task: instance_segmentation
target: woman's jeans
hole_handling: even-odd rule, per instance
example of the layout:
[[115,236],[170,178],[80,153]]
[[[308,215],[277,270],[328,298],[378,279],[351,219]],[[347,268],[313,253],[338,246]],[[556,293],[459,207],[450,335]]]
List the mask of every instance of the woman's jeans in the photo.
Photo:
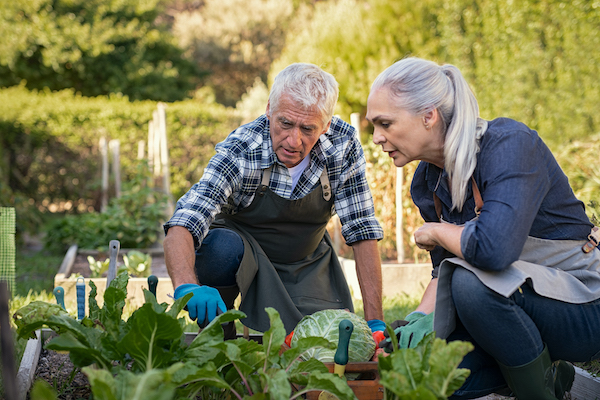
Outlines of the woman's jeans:
[[197,277],[200,284],[215,287],[221,287],[232,286],[236,284],[235,274],[239,268],[244,252],[244,245],[240,235],[230,229],[218,228],[210,230],[196,253],[195,268]]
[[475,350],[465,357],[459,367],[471,369],[471,374],[463,386],[450,398],[455,399],[464,399],[480,397],[500,389],[505,383],[496,361],[508,366],[519,366],[531,362],[541,354],[546,343],[552,360],[564,360],[574,362],[583,362],[600,357],[600,299],[589,303],[579,304],[572,304],[539,296],[528,284],[524,284],[512,295],[507,299],[484,286],[475,275],[466,269],[457,267],[452,276],[452,295],[459,320],[457,328],[447,340],[469,340],[475,345]]

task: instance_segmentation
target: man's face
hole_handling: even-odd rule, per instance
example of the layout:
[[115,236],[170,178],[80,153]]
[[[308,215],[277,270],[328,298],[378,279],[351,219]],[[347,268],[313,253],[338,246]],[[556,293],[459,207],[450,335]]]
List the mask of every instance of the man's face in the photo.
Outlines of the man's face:
[[270,132],[274,150],[280,162],[290,168],[297,165],[306,157],[317,142],[320,136],[328,130],[330,123],[324,124],[320,113],[315,106],[307,111],[295,104],[288,96],[283,95],[280,99],[278,108],[269,116],[270,104],[267,105],[266,113],[270,121]]

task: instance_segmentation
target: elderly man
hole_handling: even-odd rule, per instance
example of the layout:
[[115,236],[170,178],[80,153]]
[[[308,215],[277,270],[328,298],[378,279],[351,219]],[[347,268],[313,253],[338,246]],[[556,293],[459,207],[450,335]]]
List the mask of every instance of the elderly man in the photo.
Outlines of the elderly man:
[[[221,311],[233,308],[234,299],[241,293],[240,310],[248,315],[242,322],[251,329],[264,332],[271,326],[265,307],[273,307],[278,310],[287,332],[292,331],[303,316],[325,309],[353,309],[351,295],[340,264],[325,227],[335,211],[339,215],[345,240],[353,248],[366,318],[372,330],[383,330],[381,266],[376,243],[382,236],[382,230],[374,215],[373,200],[366,180],[364,155],[354,128],[333,115],[338,96],[338,85],[334,77],[312,64],[297,63],[287,67],[275,77],[264,115],[234,131],[218,145],[201,178],[178,202],[173,216],[165,225],[164,252],[176,299],[193,292],[187,306],[190,317],[202,326],[210,321]],[[235,337],[235,326],[231,323],[225,327],[225,338]]]

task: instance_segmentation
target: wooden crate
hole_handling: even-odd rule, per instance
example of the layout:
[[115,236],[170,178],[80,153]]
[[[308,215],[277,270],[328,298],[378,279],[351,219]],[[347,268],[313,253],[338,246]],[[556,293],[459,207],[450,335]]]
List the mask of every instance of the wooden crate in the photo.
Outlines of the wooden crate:
[[[353,391],[359,400],[383,400],[383,387],[379,383],[378,363],[374,361],[370,361],[368,362],[351,362],[346,365],[345,372],[350,373],[359,373],[360,375],[354,380],[348,380],[347,382],[349,386]],[[307,393],[306,398],[309,400],[317,400],[321,392],[319,391],[312,391]],[[334,363],[325,363],[330,372],[334,373]]]

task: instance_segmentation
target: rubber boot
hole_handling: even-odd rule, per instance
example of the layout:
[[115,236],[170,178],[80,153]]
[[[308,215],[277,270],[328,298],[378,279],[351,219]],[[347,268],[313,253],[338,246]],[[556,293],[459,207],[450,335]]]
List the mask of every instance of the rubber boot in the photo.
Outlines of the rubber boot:
[[546,345],[543,351],[535,360],[523,365],[514,367],[509,367],[499,363],[500,369],[508,385],[518,400],[548,400],[563,399],[564,393],[570,390],[573,382],[575,373],[572,365],[564,361],[552,362]]
[[[220,294],[228,310],[229,310],[234,308],[234,303],[239,293],[239,289],[237,285],[230,286],[216,287]],[[236,339],[236,333],[235,320],[227,323],[222,324],[224,332],[224,340],[229,340]]]

